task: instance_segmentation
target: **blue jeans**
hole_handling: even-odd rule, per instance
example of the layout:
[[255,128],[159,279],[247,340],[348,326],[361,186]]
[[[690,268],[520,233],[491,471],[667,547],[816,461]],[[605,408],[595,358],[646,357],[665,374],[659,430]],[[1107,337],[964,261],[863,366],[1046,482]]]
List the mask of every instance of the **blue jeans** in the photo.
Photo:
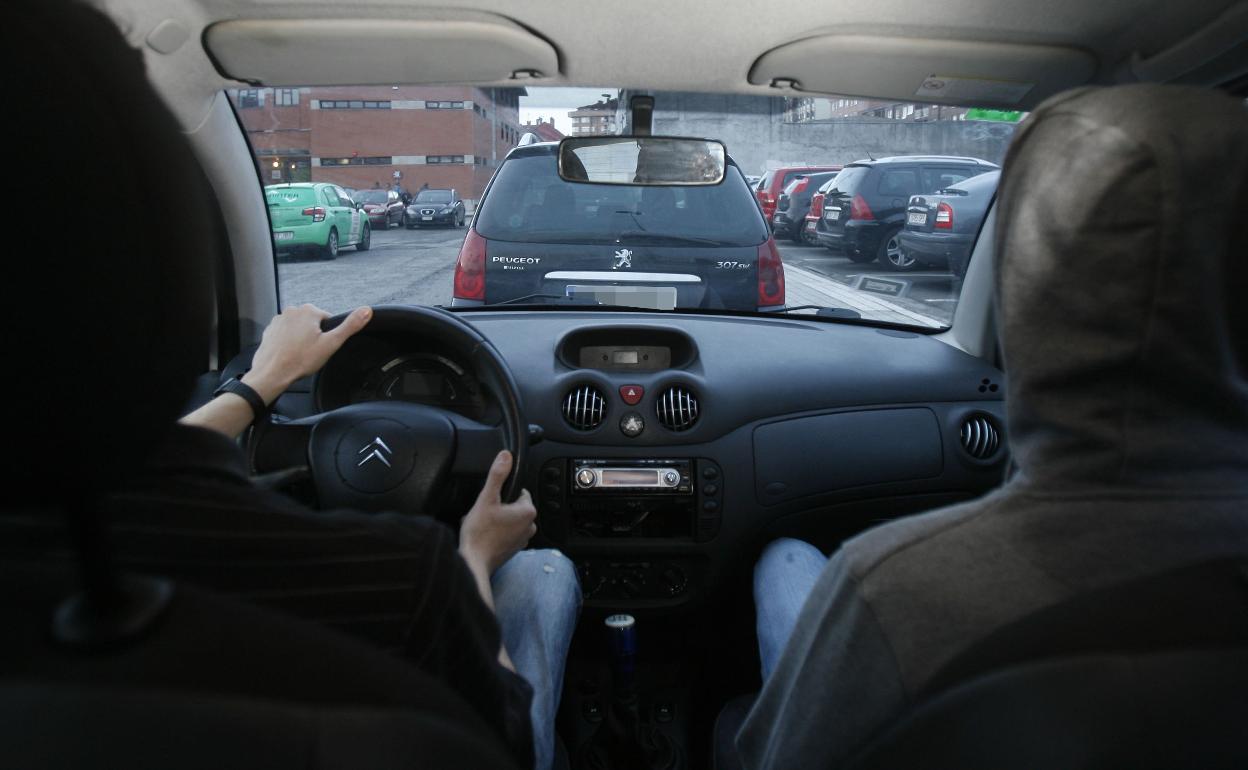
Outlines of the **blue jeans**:
[[502,642],[519,674],[530,684],[534,693],[531,712],[537,770],[550,770],[554,753],[554,727],[560,699],[567,653],[582,601],[582,595],[574,564],[557,550],[521,550],[497,570],[491,579],[496,616],[501,628]]
[[773,670],[793,630],[802,607],[828,560],[821,551],[806,542],[789,538],[780,538],[767,545],[755,567],[753,585],[762,679],[766,681]]

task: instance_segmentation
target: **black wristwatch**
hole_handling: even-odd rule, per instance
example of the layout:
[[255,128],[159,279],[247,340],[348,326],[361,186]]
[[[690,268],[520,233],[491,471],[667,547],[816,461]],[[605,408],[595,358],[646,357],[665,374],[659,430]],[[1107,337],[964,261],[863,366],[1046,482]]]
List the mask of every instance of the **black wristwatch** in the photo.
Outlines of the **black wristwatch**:
[[230,378],[213,393],[214,398],[224,393],[231,393],[241,397],[251,406],[253,413],[253,422],[261,420],[268,412],[268,408],[263,399],[253,388],[236,378]]

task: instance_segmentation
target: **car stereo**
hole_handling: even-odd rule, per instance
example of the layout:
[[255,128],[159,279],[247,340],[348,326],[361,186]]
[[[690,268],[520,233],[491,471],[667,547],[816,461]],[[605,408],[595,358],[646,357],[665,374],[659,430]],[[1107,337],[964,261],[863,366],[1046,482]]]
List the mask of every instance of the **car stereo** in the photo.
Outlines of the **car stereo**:
[[720,518],[721,481],[719,467],[709,460],[688,458],[666,459],[634,459],[566,458],[549,461],[543,468],[539,510],[543,511],[543,518],[566,538],[673,538],[699,542],[711,539],[718,533]]

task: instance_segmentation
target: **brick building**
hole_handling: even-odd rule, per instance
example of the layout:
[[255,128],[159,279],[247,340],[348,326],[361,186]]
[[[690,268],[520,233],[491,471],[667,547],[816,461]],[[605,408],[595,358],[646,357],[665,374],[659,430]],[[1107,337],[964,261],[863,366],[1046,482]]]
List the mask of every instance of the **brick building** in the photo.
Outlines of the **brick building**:
[[784,98],[784,121],[788,123],[801,123],[857,117],[878,118],[893,120],[925,121],[938,120],[964,120],[967,108],[915,103],[877,100],[849,97],[824,98],[820,97]]
[[546,122],[542,117],[538,117],[535,123],[526,123],[521,126],[522,133],[534,133],[542,142],[555,141],[560,141],[565,135],[555,127],[553,118]]
[[351,188],[393,187],[396,182],[405,190],[416,191],[423,185],[436,188],[455,187],[466,199],[477,200],[496,167],[521,138],[517,101],[525,90],[521,88],[372,86],[368,87],[332,87],[241,89],[229,91],[256,155],[263,182],[329,181]]

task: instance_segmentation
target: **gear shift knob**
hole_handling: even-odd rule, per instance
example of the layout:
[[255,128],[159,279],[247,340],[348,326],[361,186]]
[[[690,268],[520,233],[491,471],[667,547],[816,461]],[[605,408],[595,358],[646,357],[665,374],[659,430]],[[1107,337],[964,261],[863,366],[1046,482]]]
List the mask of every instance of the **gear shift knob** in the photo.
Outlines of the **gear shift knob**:
[[633,684],[637,652],[636,625],[634,617],[627,614],[617,614],[606,617],[605,622],[611,661],[613,678],[617,687],[631,689]]

